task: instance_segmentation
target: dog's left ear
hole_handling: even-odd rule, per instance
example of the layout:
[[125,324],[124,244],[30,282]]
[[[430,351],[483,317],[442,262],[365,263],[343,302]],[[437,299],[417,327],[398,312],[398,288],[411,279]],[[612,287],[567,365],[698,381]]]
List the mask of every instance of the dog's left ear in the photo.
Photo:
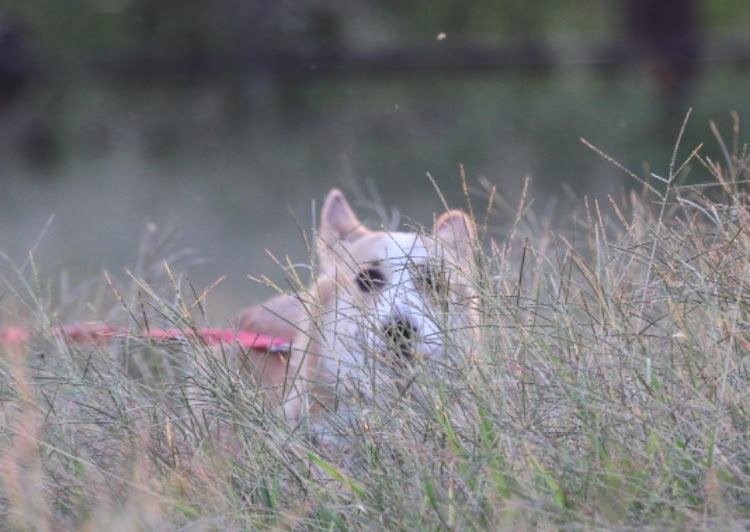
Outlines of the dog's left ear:
[[475,235],[474,227],[470,218],[463,212],[459,210],[451,210],[440,216],[435,223],[434,234],[438,240],[455,247],[459,252],[461,256],[468,257],[472,256],[472,248]]
[[460,240],[469,242],[474,239],[475,235],[472,222],[466,214],[459,210],[452,210],[441,215],[435,223],[434,234],[441,239],[448,241],[455,241]]

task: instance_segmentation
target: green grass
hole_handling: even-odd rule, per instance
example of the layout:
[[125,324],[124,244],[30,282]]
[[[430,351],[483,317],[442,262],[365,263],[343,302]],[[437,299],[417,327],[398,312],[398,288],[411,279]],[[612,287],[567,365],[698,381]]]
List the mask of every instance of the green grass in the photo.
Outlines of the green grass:
[[[417,377],[414,397],[377,401],[347,419],[331,418],[343,435],[336,445],[318,445],[305,429],[291,430],[263,398],[267,391],[238,376],[230,351],[216,356],[199,342],[155,346],[138,339],[137,330],[156,325],[191,329],[204,320],[202,292],[168,274],[164,285],[138,274],[127,280],[110,280],[118,295],[115,308],[93,308],[98,315],[130,324],[134,334],[97,349],[68,345],[50,331],[61,318],[51,285],[37,275],[32,261],[17,266],[7,259],[2,270],[4,320],[32,327],[38,333],[26,349],[6,347],[0,361],[0,529],[6,530],[113,529],[158,530],[371,530],[507,529],[512,530],[743,529],[750,521],[750,387],[748,383],[750,336],[747,301],[750,221],[744,189],[750,173],[745,147],[730,143],[720,164],[695,153],[683,163],[666,156],[670,173],[642,184],[642,190],[613,207],[584,201],[567,222],[546,223],[523,199],[505,241],[494,242],[483,232],[476,282],[482,314],[482,341],[470,352],[451,352],[445,374]],[[504,207],[495,201],[486,213],[474,212],[480,229],[491,225]],[[678,185],[687,169],[712,179],[708,185]]]

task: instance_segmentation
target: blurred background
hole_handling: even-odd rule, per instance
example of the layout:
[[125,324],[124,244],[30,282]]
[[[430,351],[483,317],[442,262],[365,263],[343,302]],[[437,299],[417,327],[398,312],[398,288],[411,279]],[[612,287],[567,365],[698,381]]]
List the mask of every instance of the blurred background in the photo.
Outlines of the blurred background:
[[[414,220],[427,224],[442,207],[428,173],[453,207],[465,205],[459,175],[462,164],[477,206],[486,198],[485,184],[495,185],[503,199],[512,204],[520,197],[525,178],[530,177],[537,210],[555,217],[584,196],[619,195],[635,183],[581,142],[585,138],[638,175],[666,175],[675,140],[688,108],[694,109],[679,155],[684,158],[702,140],[705,155],[722,158],[709,127],[710,120],[731,141],[733,110],[742,118],[750,117],[750,3],[738,0],[603,0],[599,1],[445,0],[5,0],[0,11],[0,251],[22,263],[32,248],[40,275],[57,291],[68,292],[108,270],[120,276],[125,268],[139,268],[139,254],[174,231],[174,249],[191,248],[194,259],[173,267],[186,272],[200,288],[227,274],[208,301],[216,325],[272,292],[247,279],[248,274],[282,280],[283,273],[264,250],[297,263],[310,261],[300,232],[313,226],[315,208],[333,185],[345,189],[362,218],[375,223]],[[497,238],[502,240],[505,220],[501,212],[492,224]],[[707,175],[698,168],[688,177],[699,181]]]

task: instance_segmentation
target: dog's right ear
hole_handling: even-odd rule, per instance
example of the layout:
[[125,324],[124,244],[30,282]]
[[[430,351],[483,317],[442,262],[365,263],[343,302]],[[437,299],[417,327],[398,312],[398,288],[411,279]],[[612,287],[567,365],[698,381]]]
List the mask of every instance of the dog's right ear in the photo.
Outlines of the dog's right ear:
[[337,189],[332,189],[327,196],[322,209],[321,216],[321,222],[319,230],[319,235],[324,245],[329,247],[340,241],[347,242],[353,242],[368,232],[368,231],[361,223],[349,205],[343,193]]

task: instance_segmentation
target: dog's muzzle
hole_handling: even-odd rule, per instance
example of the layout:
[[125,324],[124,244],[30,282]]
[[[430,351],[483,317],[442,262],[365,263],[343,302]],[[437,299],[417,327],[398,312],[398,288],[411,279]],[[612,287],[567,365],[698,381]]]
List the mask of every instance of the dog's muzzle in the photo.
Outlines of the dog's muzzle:
[[383,329],[383,334],[388,343],[388,345],[393,351],[396,356],[393,362],[398,365],[411,361],[413,357],[413,346],[416,340],[418,332],[416,328],[410,321],[402,316],[396,315]]

